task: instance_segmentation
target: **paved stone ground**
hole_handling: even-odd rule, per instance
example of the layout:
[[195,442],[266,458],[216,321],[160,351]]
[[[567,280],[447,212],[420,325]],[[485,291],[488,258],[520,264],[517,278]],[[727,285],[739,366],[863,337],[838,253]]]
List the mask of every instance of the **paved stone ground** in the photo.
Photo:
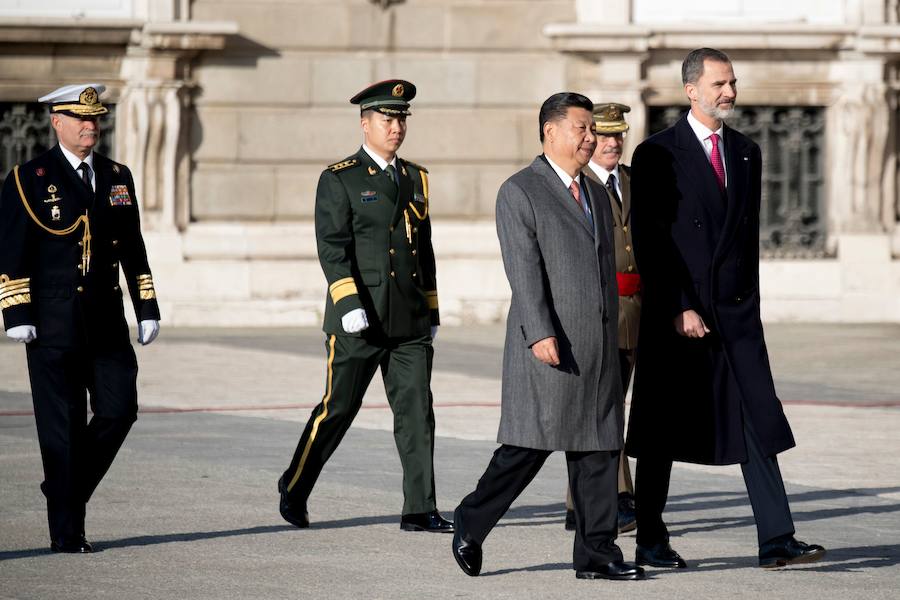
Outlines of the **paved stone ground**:
[[[355,424],[327,466],[309,503],[314,527],[297,531],[278,516],[275,480],[286,465],[310,409],[320,398],[324,376],[323,334],[314,330],[166,330],[155,344],[139,350],[142,415],[89,508],[87,532],[100,551],[90,556],[55,556],[46,549],[46,517],[38,487],[41,469],[22,349],[9,341],[0,343],[0,598],[212,598],[586,598],[604,594],[640,598],[897,598],[900,594],[900,436],[899,326],[772,325],[767,330],[776,382],[800,445],[780,458],[800,538],[829,547],[827,560],[804,567],[771,572],[755,567],[755,530],[738,468],[677,465],[667,513],[675,547],[688,559],[691,568],[676,573],[654,569],[646,582],[588,582],[576,580],[571,570],[571,535],[563,530],[565,467],[561,456],[554,456],[485,543],[484,574],[474,579],[461,574],[449,553],[450,536],[400,532],[398,525],[401,504],[399,464],[390,432],[391,417],[379,382],[375,382]],[[496,445],[502,329],[498,327],[442,329],[437,342],[434,385],[438,431],[436,463],[439,504],[448,513],[473,488]],[[634,553],[634,537],[629,533],[618,540],[627,558]]]

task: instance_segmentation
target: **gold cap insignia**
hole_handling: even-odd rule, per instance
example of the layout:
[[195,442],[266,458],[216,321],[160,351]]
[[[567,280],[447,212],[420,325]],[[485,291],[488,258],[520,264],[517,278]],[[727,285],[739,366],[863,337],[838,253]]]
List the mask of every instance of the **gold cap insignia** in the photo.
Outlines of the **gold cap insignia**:
[[80,103],[91,106],[97,103],[98,99],[98,95],[96,89],[92,87],[88,87],[80,94],[79,99]]
[[398,84],[393,87],[392,91],[392,95],[395,97],[402,97],[404,93],[404,88],[403,84]]

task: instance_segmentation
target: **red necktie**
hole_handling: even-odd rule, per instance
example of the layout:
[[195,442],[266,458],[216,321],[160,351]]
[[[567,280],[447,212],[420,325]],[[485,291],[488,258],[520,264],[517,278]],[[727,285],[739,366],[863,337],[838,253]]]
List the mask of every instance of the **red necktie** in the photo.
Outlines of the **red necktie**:
[[573,180],[569,186],[569,190],[573,196],[576,202],[584,212],[584,208],[581,201],[580,196],[580,190],[577,182]]
[[719,150],[719,134],[713,133],[709,138],[712,144],[712,149],[710,155],[710,160],[716,176],[721,193],[725,191],[725,172],[724,167]]

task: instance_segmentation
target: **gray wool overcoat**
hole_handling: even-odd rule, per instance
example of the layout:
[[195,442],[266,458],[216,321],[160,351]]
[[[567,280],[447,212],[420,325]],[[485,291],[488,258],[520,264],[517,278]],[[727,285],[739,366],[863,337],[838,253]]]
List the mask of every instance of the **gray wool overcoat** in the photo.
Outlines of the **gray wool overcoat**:
[[[503,358],[502,407],[498,443],[536,449],[574,451],[620,450],[623,444],[623,411],[617,347],[617,291],[610,205],[600,186],[581,175],[582,197],[588,197],[593,215],[594,227],[544,157],[539,156],[527,167],[505,181],[497,194],[496,223],[504,266],[512,292]],[[560,351],[560,365],[554,368],[535,359],[530,348],[535,342],[556,335]]]

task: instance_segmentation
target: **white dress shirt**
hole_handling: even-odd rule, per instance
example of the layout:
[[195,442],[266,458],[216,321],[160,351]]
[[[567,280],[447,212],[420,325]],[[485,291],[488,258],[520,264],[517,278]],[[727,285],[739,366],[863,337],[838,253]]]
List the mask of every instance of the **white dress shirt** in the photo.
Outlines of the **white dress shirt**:
[[689,110],[687,120],[699,142],[703,148],[708,159],[711,157],[712,145],[712,141],[708,138],[714,133],[718,134],[719,138],[719,142],[718,146],[719,152],[725,172],[725,184],[727,188],[728,177],[727,171],[723,132],[724,128],[721,124],[718,130],[714,131],[703,125]]
[[553,169],[560,178],[564,185],[568,190],[572,183],[574,181],[579,188],[580,199],[579,203],[591,223],[593,222],[590,204],[585,196],[584,189],[580,183],[580,172],[573,178],[560,167],[553,162],[545,153],[544,156]]
[[619,172],[618,163],[610,172],[603,167],[591,160],[588,164],[589,168],[594,172],[603,184],[605,186],[610,175],[615,176],[615,183],[616,191],[620,199],[622,198],[621,178]]
[[82,174],[79,168],[82,162],[86,163],[91,168],[91,186],[94,191],[96,191],[96,172],[93,163],[93,150],[82,160],[73,153],[60,144],[60,148],[68,161],[76,172],[79,178],[82,178]]
[[389,163],[363,143],[362,148],[382,170],[385,170],[388,165],[393,165],[396,170],[397,168],[397,159],[396,154],[394,157],[390,163]]

